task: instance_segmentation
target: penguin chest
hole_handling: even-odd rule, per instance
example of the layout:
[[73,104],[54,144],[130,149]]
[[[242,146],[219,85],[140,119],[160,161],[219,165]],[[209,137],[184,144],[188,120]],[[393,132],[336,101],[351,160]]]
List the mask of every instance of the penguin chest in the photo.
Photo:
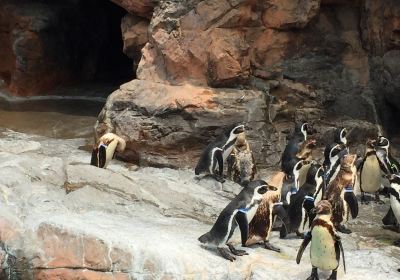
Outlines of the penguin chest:
[[341,201],[342,199],[343,210],[342,208],[343,212],[341,213],[342,215],[344,223],[345,221],[346,223],[349,219],[350,210],[348,204],[344,198],[345,193],[343,189],[340,196]]
[[377,157],[375,155],[371,156],[370,156],[365,160],[361,174],[361,188],[364,192],[373,193],[374,193],[380,189],[382,179],[381,178],[381,171]]
[[338,266],[338,262],[336,258],[335,244],[331,234],[328,229],[322,226],[315,226],[312,231],[312,236],[310,252],[311,261],[312,265],[320,269],[325,270],[335,270]]
[[390,201],[391,207],[395,216],[398,222],[399,220],[400,222],[400,203],[396,198],[395,196],[391,195],[390,196]]

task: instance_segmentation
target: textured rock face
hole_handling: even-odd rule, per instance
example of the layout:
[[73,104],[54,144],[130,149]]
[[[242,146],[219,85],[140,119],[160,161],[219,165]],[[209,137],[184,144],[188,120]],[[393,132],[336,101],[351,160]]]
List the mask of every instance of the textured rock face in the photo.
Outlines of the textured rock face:
[[106,106],[100,114],[97,126],[97,133],[101,135],[109,131],[114,131],[127,140],[127,149],[137,153],[124,153],[128,160],[138,163],[163,166],[182,167],[193,167],[203,148],[203,143],[207,143],[217,133],[222,133],[222,129],[229,125],[243,123],[250,129],[248,136],[259,162],[265,161],[259,152],[264,148],[263,143],[257,138],[264,133],[265,109],[265,98],[261,92],[249,90],[242,91],[230,89],[214,89],[187,85],[179,86],[171,86],[147,81],[135,80],[124,85],[110,96]]
[[[295,261],[296,252],[301,243],[299,239],[280,240],[277,232],[272,232],[271,242],[283,249],[280,254],[259,247],[245,248],[250,254],[232,263],[200,245],[196,238],[208,231],[220,212],[235,194],[240,191],[240,186],[230,182],[224,183],[222,192],[213,180],[195,180],[191,171],[183,170],[144,168],[134,171],[114,159],[106,170],[89,166],[90,154],[77,148],[85,143],[83,139],[60,140],[4,131],[0,135],[0,261],[2,265],[1,279],[26,280],[36,279],[47,280],[62,279],[68,280],[189,279],[274,279],[278,280],[307,279],[311,270],[308,250],[299,266]],[[356,232],[342,237],[347,263],[347,275],[340,266],[338,272],[340,279],[396,279],[400,253],[396,247],[387,245],[386,240],[396,240],[396,235],[380,228],[380,217],[387,209],[387,205],[378,207],[371,213],[370,205],[360,207],[360,217],[348,225]],[[24,151],[16,152],[7,148],[10,142],[26,147]],[[237,231],[232,239],[236,244],[240,243],[240,235]],[[378,234],[384,241],[378,241],[372,234]],[[69,185],[75,191],[65,192]],[[328,278],[326,273],[321,272],[320,277]]]

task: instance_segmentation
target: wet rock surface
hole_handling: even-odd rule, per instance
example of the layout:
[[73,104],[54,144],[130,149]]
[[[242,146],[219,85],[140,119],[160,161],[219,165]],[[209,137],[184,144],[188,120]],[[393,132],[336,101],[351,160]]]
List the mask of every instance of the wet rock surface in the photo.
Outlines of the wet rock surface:
[[[214,279],[307,279],[311,269],[307,251],[300,265],[296,265],[295,256],[301,241],[294,238],[279,240],[277,232],[273,232],[271,242],[282,248],[282,254],[267,251],[261,247],[246,248],[250,255],[238,258],[237,262],[231,263],[223,259],[214,252],[201,247],[197,238],[209,229],[219,213],[240,187],[232,183],[224,183],[223,190],[212,180],[195,181],[192,170],[182,170],[143,168],[131,172],[132,166],[114,160],[107,170],[96,168],[88,165],[90,154],[77,148],[85,144],[85,139],[62,140],[24,134],[3,130],[0,137],[0,238],[2,243],[0,256],[8,255],[5,273],[14,275],[11,279],[183,279],[191,278]],[[339,279],[396,279],[398,274],[400,250],[389,244],[399,236],[380,228],[380,217],[387,210],[388,204],[381,206],[370,205],[361,207],[360,218],[351,222],[350,226],[355,233],[343,237],[347,264],[347,275],[339,268]],[[26,149],[18,151],[9,148],[10,142]],[[241,238],[237,233],[233,239],[237,244]],[[320,273],[322,279],[328,278],[328,273]],[[67,194],[66,186],[74,186]]]

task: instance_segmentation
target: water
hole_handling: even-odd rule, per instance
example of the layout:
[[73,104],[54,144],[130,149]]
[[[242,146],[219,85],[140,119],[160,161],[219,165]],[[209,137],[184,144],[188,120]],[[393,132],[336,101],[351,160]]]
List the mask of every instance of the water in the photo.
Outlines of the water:
[[107,88],[102,88],[102,90],[93,90],[89,91],[84,91],[85,95],[78,95],[79,91],[71,89],[71,95],[67,96],[39,96],[28,98],[11,97],[0,92],[0,127],[29,134],[33,134],[62,139],[79,138],[92,138],[97,117],[104,105],[106,100],[106,93],[111,93],[113,89]]

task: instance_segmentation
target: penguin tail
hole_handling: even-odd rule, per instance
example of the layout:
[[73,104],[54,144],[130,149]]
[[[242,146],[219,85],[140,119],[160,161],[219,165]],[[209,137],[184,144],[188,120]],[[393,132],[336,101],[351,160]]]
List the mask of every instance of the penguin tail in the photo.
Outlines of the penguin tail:
[[210,239],[211,241],[211,236],[210,232],[208,232],[204,234],[198,238],[199,241],[204,244],[207,243],[209,243]]

